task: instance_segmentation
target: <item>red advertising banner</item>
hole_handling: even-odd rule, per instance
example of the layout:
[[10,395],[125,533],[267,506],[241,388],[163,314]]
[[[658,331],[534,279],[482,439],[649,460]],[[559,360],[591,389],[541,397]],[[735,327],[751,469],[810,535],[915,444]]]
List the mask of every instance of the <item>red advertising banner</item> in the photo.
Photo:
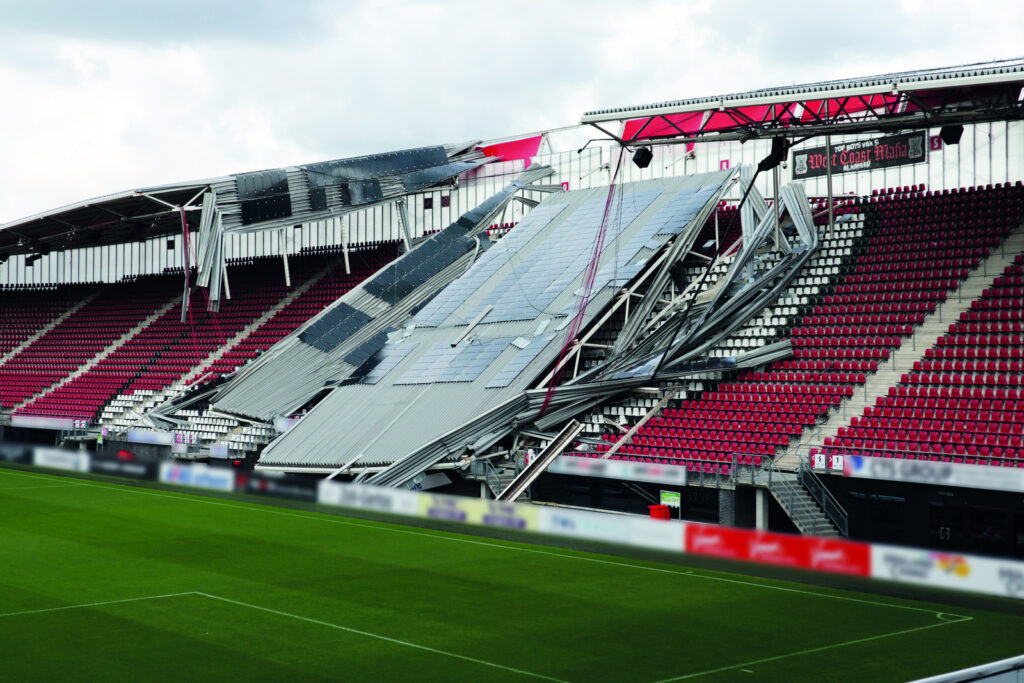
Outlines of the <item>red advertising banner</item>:
[[688,524],[686,531],[686,551],[695,554],[776,565],[870,577],[871,571],[871,545],[837,539],[833,539],[740,529],[702,524]]

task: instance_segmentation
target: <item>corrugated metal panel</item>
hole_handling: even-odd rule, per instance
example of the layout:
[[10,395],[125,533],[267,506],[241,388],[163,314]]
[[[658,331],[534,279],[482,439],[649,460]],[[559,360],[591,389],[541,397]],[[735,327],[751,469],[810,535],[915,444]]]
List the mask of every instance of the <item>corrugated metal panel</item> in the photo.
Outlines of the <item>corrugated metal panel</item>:
[[[359,465],[402,463],[374,478],[376,482],[393,485],[438,460],[460,456],[466,445],[486,434],[509,428],[512,418],[528,407],[524,393],[557,355],[569,328],[567,312],[580,289],[589,251],[584,248],[582,265],[575,256],[581,248],[574,243],[581,235],[596,234],[610,188],[602,187],[547,198],[541,226],[529,224],[531,214],[468,271],[464,278],[475,283],[467,295],[437,327],[415,327],[406,340],[419,344],[374,385],[351,384],[336,388],[290,431],[268,446],[259,461],[265,465],[290,467],[328,466],[345,462],[362,453]],[[616,292],[613,270],[602,271],[630,247],[644,261],[651,252],[646,243],[655,238],[662,245],[671,235],[656,236],[665,219],[663,209],[683,191],[697,192],[702,186],[719,186],[729,173],[641,183],[620,187],[617,200],[624,210],[611,212],[599,270],[609,276],[596,290],[584,320],[593,320]],[[541,319],[551,320],[549,332],[560,332],[503,388],[488,385],[515,359],[520,347],[510,344],[471,382],[436,381],[415,385],[398,384],[437,346],[456,342],[466,331],[466,323],[497,302],[492,323],[490,315],[469,332],[469,345],[495,339],[533,338]],[[537,309],[527,316],[520,309],[523,297],[504,297],[509,287],[527,286],[538,293],[532,304]],[[500,257],[504,258],[478,285],[476,274]],[[709,206],[718,198],[713,191],[704,197]],[[565,204],[564,211],[551,211],[549,207]],[[625,207],[637,207],[638,213],[630,214]],[[530,284],[522,277],[528,269]],[[515,249],[502,256],[501,249]],[[626,216],[615,225],[617,215]]]
[[[415,309],[464,272],[471,262],[473,252],[434,254],[435,270],[439,261],[448,263],[416,289],[399,297],[390,297],[385,301],[371,292],[378,281],[388,282],[406,270],[400,264],[417,259],[421,245],[346,294],[337,302],[280,342],[255,363],[246,368],[222,390],[214,403],[219,410],[266,420],[296,411],[328,382],[337,382],[350,376],[355,368],[342,360],[385,329],[401,327]],[[314,348],[300,340],[306,331],[333,314],[333,308],[345,305],[372,319],[354,334],[328,351]],[[527,183],[545,178],[552,172],[547,167],[537,166],[460,218],[461,225],[452,224],[462,233],[474,235],[484,232],[494,216]],[[447,235],[442,232],[428,238],[423,244],[447,240]]]

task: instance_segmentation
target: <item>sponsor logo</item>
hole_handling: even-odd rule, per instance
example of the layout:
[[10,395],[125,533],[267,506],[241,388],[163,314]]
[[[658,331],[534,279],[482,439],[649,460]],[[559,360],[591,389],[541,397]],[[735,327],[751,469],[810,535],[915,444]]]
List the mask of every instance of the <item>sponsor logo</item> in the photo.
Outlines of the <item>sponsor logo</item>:
[[94,472],[110,474],[118,476],[127,476],[137,478],[148,478],[151,474],[150,469],[147,465],[143,463],[113,460],[93,460],[91,464],[91,470]]
[[899,554],[892,552],[886,552],[883,556],[883,563],[888,569],[888,573],[891,578],[898,580],[930,580],[937,573],[965,581],[971,575],[971,568],[967,559],[963,556],[944,553],[933,553],[923,552],[919,554]]
[[1024,597],[1024,570],[1011,567],[1001,567],[998,573],[999,580],[1004,584],[1004,593],[1011,597]]
[[528,520],[519,514],[520,506],[512,504],[505,504],[492,502],[488,504],[488,511],[484,513],[482,520],[483,524],[493,526],[498,526],[507,528],[526,529],[529,525]]
[[214,490],[230,491],[234,490],[234,478],[233,471],[210,468],[203,465],[164,465],[161,470],[161,480],[168,483]]
[[959,578],[966,579],[970,574],[970,566],[966,558],[958,555],[940,554],[936,553],[931,556],[937,568],[944,573],[953,575]]
[[245,478],[240,476],[238,480],[239,488],[244,488],[247,492],[278,497],[300,500],[307,500],[311,501],[316,499],[316,491],[313,487],[292,482],[280,481],[274,479],[252,478]]
[[437,496],[431,497],[430,505],[427,509],[427,516],[431,518],[452,521],[465,522],[468,516],[467,512],[459,506],[458,501]]
[[912,558],[892,553],[885,553],[883,557],[883,564],[887,567],[890,578],[898,580],[926,580],[931,574],[933,567],[931,560],[924,554]]
[[90,455],[79,452],[69,452],[56,449],[47,449],[37,448],[34,453],[34,464],[43,467],[47,467],[55,469],[82,471],[89,471]]

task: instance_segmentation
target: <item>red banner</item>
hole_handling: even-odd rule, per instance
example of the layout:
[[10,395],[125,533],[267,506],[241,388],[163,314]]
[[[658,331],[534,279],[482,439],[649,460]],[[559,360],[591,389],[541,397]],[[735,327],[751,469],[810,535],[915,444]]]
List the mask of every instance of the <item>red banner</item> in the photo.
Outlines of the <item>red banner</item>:
[[728,527],[690,523],[686,529],[686,551],[695,554],[776,565],[863,576],[869,576],[871,572],[870,545],[843,540],[739,529]]
[[500,157],[502,161],[525,160],[525,168],[530,167],[530,159],[537,155],[542,141],[542,135],[489,145],[480,148],[486,157]]

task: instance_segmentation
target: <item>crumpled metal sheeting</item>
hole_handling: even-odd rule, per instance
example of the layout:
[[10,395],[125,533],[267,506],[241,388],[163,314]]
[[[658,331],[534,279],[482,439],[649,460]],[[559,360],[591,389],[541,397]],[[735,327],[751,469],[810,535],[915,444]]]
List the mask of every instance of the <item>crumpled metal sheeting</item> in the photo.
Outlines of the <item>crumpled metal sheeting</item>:
[[[390,301],[383,300],[367,291],[377,282],[386,282],[401,270],[399,264],[406,259],[417,259],[416,252],[432,240],[448,243],[454,230],[464,236],[474,236],[483,232],[517,192],[530,186],[532,182],[549,177],[554,172],[550,166],[534,165],[497,193],[464,214],[448,228],[427,238],[417,247],[344,295],[337,301],[273,347],[259,359],[239,372],[235,379],[221,391],[214,403],[218,410],[268,421],[279,415],[286,415],[300,408],[329,382],[337,383],[350,376],[356,368],[342,360],[385,329],[402,327],[415,310],[465,271],[474,256],[472,252],[455,256],[454,250],[445,252],[450,261],[416,289]],[[352,338],[342,341],[327,353],[311,348],[299,338],[324,317],[330,316],[334,307],[345,305],[369,315],[372,319]]]
[[[666,359],[662,364],[663,371],[698,358],[734,332],[776,299],[785,290],[818,248],[818,236],[802,184],[794,183],[780,189],[780,212],[789,214],[796,226],[801,249],[785,251],[780,261],[768,269],[759,271],[747,271],[760,248],[774,236],[774,212],[765,212],[759,224],[748,234],[712,300],[705,304],[683,305],[661,326],[632,348],[613,356],[575,381],[585,381],[600,375],[608,376],[640,366],[661,355]],[[749,275],[754,275],[752,282],[742,282]]]
[[634,343],[641,332],[641,328],[672,281],[671,269],[674,264],[684,258],[691,250],[707,219],[728,187],[730,180],[736,175],[736,169],[712,174],[711,179],[720,184],[719,189],[710,196],[696,216],[675,239],[662,266],[649,287],[646,295],[639,303],[613,344],[613,352],[618,354],[623,352]]

